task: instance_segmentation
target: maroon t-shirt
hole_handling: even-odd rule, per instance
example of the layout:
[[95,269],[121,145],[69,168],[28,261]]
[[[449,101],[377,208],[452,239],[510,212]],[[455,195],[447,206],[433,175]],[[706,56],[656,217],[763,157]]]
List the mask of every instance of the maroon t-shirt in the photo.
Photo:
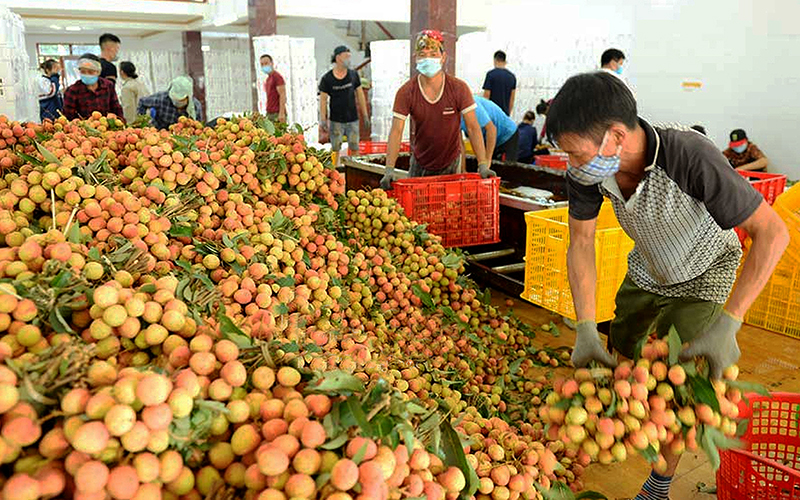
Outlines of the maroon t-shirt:
[[404,120],[411,116],[415,127],[415,133],[412,145],[413,154],[420,166],[426,170],[433,171],[442,170],[453,163],[460,154],[461,142],[461,118],[463,114],[475,109],[476,105],[467,84],[458,78],[445,74],[445,82],[440,96],[432,102],[427,99],[422,90],[419,77],[412,78],[399,89],[396,95],[393,110],[394,116]]
[[280,97],[277,88],[286,84],[281,74],[274,70],[273,70],[265,82],[264,86],[267,98],[266,112],[272,114],[279,113],[280,109]]

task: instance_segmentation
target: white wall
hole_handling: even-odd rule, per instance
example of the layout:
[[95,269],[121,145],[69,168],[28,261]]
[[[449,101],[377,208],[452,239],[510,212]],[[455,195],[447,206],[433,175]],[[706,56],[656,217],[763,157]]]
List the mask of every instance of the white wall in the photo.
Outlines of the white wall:
[[331,57],[334,49],[341,44],[350,47],[352,64],[354,68],[364,61],[364,53],[358,51],[359,37],[347,37],[345,29],[336,28],[336,21],[331,19],[288,17],[280,17],[277,21],[277,34],[293,37],[309,37],[315,39],[315,55],[318,81],[331,67]]
[[[788,0],[651,0],[636,8],[635,46],[632,56],[638,102],[643,113],[657,120],[704,125],[719,148],[726,147],[730,130],[743,127],[750,137],[771,159],[770,171],[786,173],[790,179],[800,179],[800,157],[795,138],[800,117],[800,50],[800,2]],[[685,78],[702,81],[702,89],[692,92],[683,91],[681,84]]]

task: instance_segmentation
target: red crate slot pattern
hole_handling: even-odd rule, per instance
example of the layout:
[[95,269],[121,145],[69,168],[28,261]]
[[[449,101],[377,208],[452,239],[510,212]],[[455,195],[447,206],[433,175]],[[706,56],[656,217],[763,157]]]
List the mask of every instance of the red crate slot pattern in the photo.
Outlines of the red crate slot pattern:
[[445,247],[459,247],[499,242],[499,191],[500,179],[496,177],[482,179],[479,174],[468,173],[398,180],[394,182],[390,195],[398,200],[409,218],[418,222],[427,224],[428,232],[442,237],[442,242]]
[[775,393],[768,397],[751,394],[747,395],[750,405],[740,402],[740,418],[751,418],[746,433],[741,439],[745,444],[745,450],[728,450],[721,452],[721,464],[717,474],[717,500],[761,499],[780,500],[800,500],[800,394]]
[[[372,141],[359,141],[359,154],[387,154],[388,142]],[[407,142],[401,142],[400,148],[400,152],[410,152],[410,144]]]
[[535,164],[539,166],[557,169],[566,170],[568,162],[567,157],[562,155],[539,155],[535,157]]
[[[737,170],[743,177],[747,178],[755,189],[762,194],[765,199],[771,206],[777,197],[784,192],[787,179],[786,175],[780,174],[775,174],[760,172],[753,172]],[[738,228],[734,228],[743,246],[747,236],[747,232]]]

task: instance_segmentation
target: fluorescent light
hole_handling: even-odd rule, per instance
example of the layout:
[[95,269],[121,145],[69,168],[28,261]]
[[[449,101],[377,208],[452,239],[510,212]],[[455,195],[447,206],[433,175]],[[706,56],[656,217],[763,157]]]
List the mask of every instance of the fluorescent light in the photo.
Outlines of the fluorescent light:
[[62,30],[63,28],[61,26],[57,25],[50,25],[49,28],[55,30]]
[[209,52],[211,49],[209,45],[202,45],[201,47],[201,51],[204,52]]
[[64,29],[66,29],[66,31],[72,31],[74,32],[81,31],[82,28],[78,26],[68,26]]

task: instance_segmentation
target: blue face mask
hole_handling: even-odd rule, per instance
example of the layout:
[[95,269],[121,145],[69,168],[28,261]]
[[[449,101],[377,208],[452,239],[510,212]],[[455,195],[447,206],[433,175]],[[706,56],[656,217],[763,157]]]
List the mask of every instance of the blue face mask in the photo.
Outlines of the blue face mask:
[[620,154],[621,150],[621,145],[613,156],[603,156],[602,152],[605,146],[608,137],[606,133],[597,155],[582,166],[576,167],[569,165],[567,171],[568,175],[578,183],[586,186],[590,186],[599,184],[619,171],[621,160]]
[[738,154],[745,152],[748,146],[748,144],[746,143],[739,146],[733,147],[731,149]]
[[623,72],[623,68],[621,64],[615,71],[618,75],[621,75]]
[[273,69],[271,65],[263,65],[265,66],[261,66],[261,71],[265,74],[269,74],[271,73]]
[[81,74],[80,77],[81,81],[86,85],[93,85],[97,83],[100,76],[96,75],[85,75]]
[[430,78],[436,75],[441,69],[441,59],[437,58],[422,58],[417,60],[416,67],[417,71],[426,77]]

